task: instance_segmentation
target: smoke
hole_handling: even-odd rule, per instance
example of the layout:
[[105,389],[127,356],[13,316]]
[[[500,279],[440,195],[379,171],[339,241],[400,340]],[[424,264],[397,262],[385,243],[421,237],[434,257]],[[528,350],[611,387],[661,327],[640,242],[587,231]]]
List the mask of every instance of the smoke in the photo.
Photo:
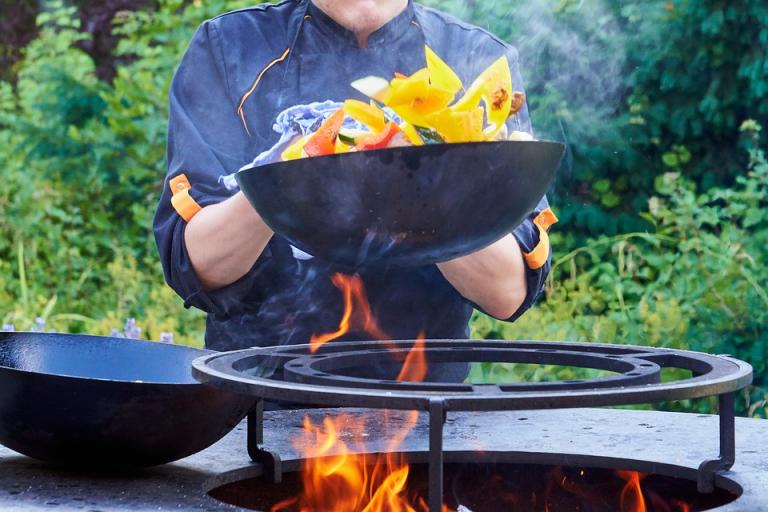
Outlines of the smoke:
[[501,4],[515,4],[502,17],[509,22],[508,40],[519,49],[522,74],[527,83],[528,96],[538,133],[554,138],[568,136],[568,132],[580,132],[586,127],[593,129],[602,125],[601,121],[615,112],[622,102],[623,80],[626,58],[623,35],[617,14],[604,0],[556,1],[527,0],[522,2],[497,2]]
[[[617,135],[611,131],[616,124],[609,122],[624,105],[626,60],[625,37],[620,21],[620,13],[603,0],[560,0],[554,1],[526,0],[521,2],[500,2],[515,5],[505,14],[511,28],[508,40],[519,49],[521,71],[526,84],[533,126],[539,139],[548,139],[564,142],[568,148],[565,161],[557,176],[553,200],[562,206],[578,197],[580,192],[572,189],[575,177],[591,173],[589,155],[594,151],[608,151],[609,141],[617,141]],[[574,163],[574,151],[579,160]]]
[[[485,29],[517,48],[519,55],[519,64],[525,87],[533,126],[537,139],[563,142],[574,148],[599,147],[602,141],[616,137],[607,121],[624,107],[626,63],[626,36],[618,3],[605,0],[487,0],[477,1],[421,0],[424,4],[447,12]],[[557,176],[566,182],[573,172],[570,146],[565,166]]]

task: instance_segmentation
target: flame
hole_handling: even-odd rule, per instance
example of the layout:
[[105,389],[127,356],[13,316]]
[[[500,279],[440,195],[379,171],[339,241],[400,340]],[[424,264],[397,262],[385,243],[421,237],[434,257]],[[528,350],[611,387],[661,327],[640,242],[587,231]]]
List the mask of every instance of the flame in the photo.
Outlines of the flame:
[[[403,441],[418,422],[418,411],[408,411],[404,413],[404,426],[391,434],[384,454],[364,454],[367,420],[344,415],[324,418],[322,427],[311,422],[309,417],[305,417],[302,436],[293,443],[306,459],[303,468],[303,494],[279,503],[272,508],[272,512],[291,510],[306,512],[322,510],[332,510],[336,512],[428,512],[428,507],[421,498],[407,495],[406,486],[410,468],[399,451]],[[397,381],[421,381],[426,376],[427,368],[424,350],[424,332],[416,340],[397,377]],[[339,435],[340,430],[351,435],[351,441],[347,442]],[[385,411],[383,425],[389,425],[391,412]],[[444,506],[444,512],[450,511]]]
[[361,277],[357,274],[351,276],[336,272],[331,278],[332,284],[342,292],[344,303],[344,311],[336,331],[319,335],[313,335],[310,339],[310,349],[313,354],[326,343],[340,338],[352,330],[356,330],[364,332],[377,340],[389,340],[390,338],[379,326],[371,310]]
[[405,359],[401,370],[396,379],[398,381],[421,382],[425,379],[427,372],[426,354],[424,350],[425,346],[425,333],[421,330],[414,344]]
[[[303,491],[300,495],[281,502],[272,508],[272,512],[295,510],[302,512],[330,510],[337,512],[427,512],[428,508],[423,499],[408,495],[407,482],[410,468],[400,452],[401,444],[418,422],[418,411],[395,413],[384,411],[382,425],[398,424],[390,421],[391,414],[403,414],[403,426],[394,432],[387,432],[388,443],[383,454],[364,453],[366,448],[365,437],[367,423],[371,418],[358,418],[347,415],[324,418],[322,425],[315,425],[305,416],[303,434],[293,442],[305,459],[302,475]],[[364,332],[377,340],[390,340],[389,336],[380,328],[373,314],[360,276],[337,273],[332,276],[332,283],[341,291],[344,303],[344,310],[336,331],[310,337],[310,350],[314,353],[326,343],[338,339],[352,330]],[[416,339],[412,348],[404,359],[397,381],[422,382],[428,373],[423,330]]]
[[622,490],[620,497],[620,508],[621,512],[647,512],[646,502],[642,490],[640,482],[646,476],[636,471],[624,471],[617,471],[618,476],[625,480],[627,483]]
[[[407,464],[399,463],[399,458],[389,454],[380,456],[355,452],[362,448],[363,434],[366,424],[344,414],[335,418],[325,417],[322,426],[315,425],[306,416],[302,437],[294,443],[301,448],[306,459],[303,475],[303,492],[301,496],[288,499],[274,506],[271,511],[296,510],[303,512],[326,510],[345,512],[420,512],[411,506],[404,494],[409,468]],[[342,430],[354,433],[352,442],[345,442],[338,433]]]

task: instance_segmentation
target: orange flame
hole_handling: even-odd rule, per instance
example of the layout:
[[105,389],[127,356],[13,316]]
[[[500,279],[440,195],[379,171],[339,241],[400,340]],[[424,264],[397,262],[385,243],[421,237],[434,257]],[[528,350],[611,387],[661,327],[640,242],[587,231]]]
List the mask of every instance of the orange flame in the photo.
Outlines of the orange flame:
[[[304,419],[304,431],[301,439],[294,441],[307,458],[303,475],[303,495],[276,504],[271,511],[296,510],[303,512],[330,510],[345,512],[417,512],[403,495],[409,469],[406,464],[393,465],[394,457],[387,456],[383,466],[380,456],[355,452],[362,448],[364,423],[357,423],[353,417],[343,415],[335,418],[324,418],[322,427],[312,424],[308,417]],[[355,433],[352,443],[344,442],[338,432],[343,429]]]
[[[421,498],[408,495],[406,486],[410,469],[399,450],[404,439],[418,422],[418,411],[403,412],[403,427],[388,435],[389,441],[383,455],[364,453],[366,446],[365,440],[366,420],[344,415],[324,418],[322,426],[314,424],[305,416],[303,434],[293,443],[305,458],[303,470],[303,491],[301,495],[279,503],[272,508],[272,512],[291,510],[302,512],[331,510],[341,512],[425,512],[429,509]],[[390,340],[389,336],[380,328],[371,310],[360,275],[350,276],[338,273],[332,276],[332,283],[343,293],[344,309],[337,331],[310,337],[310,350],[314,353],[326,343],[338,339],[352,330],[364,332],[376,340]],[[396,380],[415,382],[423,381],[427,374],[427,367],[424,338],[426,333],[421,332],[403,362]],[[384,411],[384,425],[389,425],[390,411]]]
[[310,340],[310,350],[314,353],[326,343],[340,338],[352,330],[358,330],[364,332],[377,340],[389,340],[389,336],[379,327],[371,310],[361,277],[357,275],[349,276],[341,273],[337,273],[332,276],[331,281],[342,293],[344,304],[344,311],[337,330],[333,332],[320,335],[313,335]]
[[405,359],[401,370],[396,379],[398,381],[420,382],[424,380],[427,374],[427,369],[426,354],[424,350],[425,346],[425,333],[421,330],[414,344]]
[[[365,443],[366,420],[344,415],[324,418],[322,426],[314,424],[305,416],[303,435],[293,443],[306,459],[303,468],[303,490],[302,494],[279,503],[272,508],[272,512],[294,511],[303,512],[327,511],[342,512],[427,512],[428,508],[422,499],[408,495],[406,486],[410,469],[398,449],[404,439],[417,423],[418,411],[407,411],[404,420],[405,426],[392,435],[384,454],[364,453]],[[390,411],[385,411],[384,425],[389,424]],[[343,439],[339,432],[343,432],[350,440]]]
[[622,490],[620,497],[620,506],[621,512],[647,512],[646,502],[642,490],[640,482],[646,476],[636,471],[624,471],[617,471],[618,476],[625,480],[627,483]]

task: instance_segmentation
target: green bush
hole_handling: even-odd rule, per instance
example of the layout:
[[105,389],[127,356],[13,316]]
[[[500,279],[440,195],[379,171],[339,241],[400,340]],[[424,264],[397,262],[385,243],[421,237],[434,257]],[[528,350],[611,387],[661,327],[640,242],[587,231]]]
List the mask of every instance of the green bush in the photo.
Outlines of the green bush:
[[0,319],[21,329],[33,328],[35,318],[41,316],[58,330],[107,334],[129,317],[136,317],[146,327],[145,335],[158,339],[162,331],[173,331],[180,343],[201,344],[204,318],[199,312],[187,311],[164,285],[151,230],[151,219],[160,193],[165,170],[165,145],[167,114],[167,93],[173,72],[199,23],[221,12],[243,6],[246,2],[218,1],[191,4],[170,0],[161,2],[156,10],[123,13],[115,30],[122,36],[117,52],[123,59],[112,85],[97,80],[93,59],[75,45],[89,37],[81,32],[75,8],[53,3],[48,11],[38,16],[39,36],[25,48],[25,57],[18,65],[17,85],[0,82],[0,164],[3,169],[4,185],[0,191]]

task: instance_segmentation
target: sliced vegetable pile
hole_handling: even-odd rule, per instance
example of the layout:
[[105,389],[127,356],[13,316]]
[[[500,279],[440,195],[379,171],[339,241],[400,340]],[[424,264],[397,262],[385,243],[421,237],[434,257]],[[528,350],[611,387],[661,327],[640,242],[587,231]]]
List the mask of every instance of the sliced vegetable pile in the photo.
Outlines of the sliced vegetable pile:
[[[513,91],[511,74],[507,58],[502,56],[481,73],[466,91],[458,75],[427,45],[425,49],[427,66],[408,76],[397,73],[392,80],[371,76],[355,81],[350,85],[371,99],[368,103],[350,98],[313,133],[299,138],[282,153],[282,160],[292,160],[300,158],[411,145],[489,141],[507,138],[506,120],[521,110],[525,102],[523,93]],[[343,130],[344,121],[348,116],[368,130]],[[528,133],[514,132],[509,138],[519,140],[530,140]],[[463,91],[463,95],[456,101],[457,95]]]

